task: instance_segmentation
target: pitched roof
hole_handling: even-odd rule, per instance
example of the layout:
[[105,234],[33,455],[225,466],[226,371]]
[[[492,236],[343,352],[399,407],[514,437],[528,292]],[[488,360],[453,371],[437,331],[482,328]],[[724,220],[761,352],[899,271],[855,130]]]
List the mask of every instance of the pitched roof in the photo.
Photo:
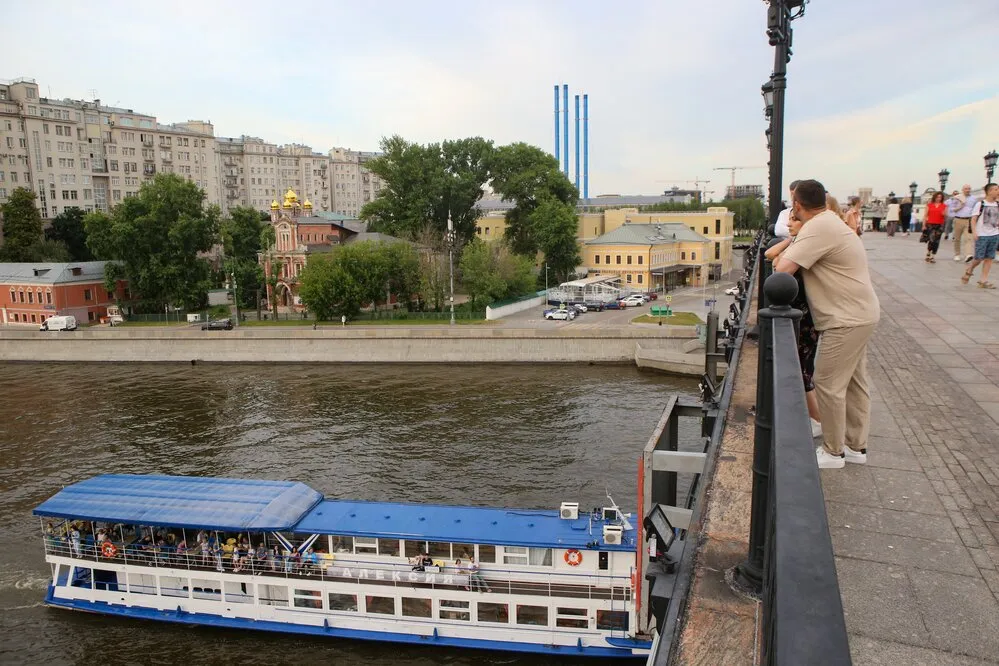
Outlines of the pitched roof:
[[685,224],[677,222],[671,223],[667,222],[652,224],[633,224],[627,223],[608,233],[586,242],[587,245],[661,245],[679,242],[708,242],[708,238],[692,230]]
[[[101,261],[89,262],[67,262],[0,263],[0,284],[33,284],[50,285],[71,283],[103,281],[104,277],[104,267],[107,262]],[[79,275],[74,275],[73,268],[78,268]]]
[[409,242],[402,239],[378,232],[361,232],[349,238],[346,242],[350,243],[354,243],[366,241],[383,242]]

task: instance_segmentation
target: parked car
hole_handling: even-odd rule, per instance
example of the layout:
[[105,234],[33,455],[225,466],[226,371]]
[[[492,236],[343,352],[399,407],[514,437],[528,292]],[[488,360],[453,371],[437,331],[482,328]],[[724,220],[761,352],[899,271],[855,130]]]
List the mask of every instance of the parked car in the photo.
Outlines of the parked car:
[[231,319],[227,318],[222,319],[210,320],[201,326],[201,330],[232,330],[233,326]]
[[738,295],[739,291],[739,287],[738,286],[734,286],[727,289],[726,289],[724,293],[728,295]]
[[70,331],[77,330],[78,324],[75,316],[52,316],[45,320],[40,327],[39,331]]
[[544,318],[548,320],[572,320],[576,317],[576,313],[574,309],[570,309],[549,309],[544,311]]
[[578,314],[584,313],[588,311],[588,307],[582,302],[573,302],[569,304],[569,308],[575,308]]
[[624,309],[626,306],[620,301],[616,300],[612,300],[604,304],[604,308],[608,310],[617,310]]
[[633,294],[619,301],[626,306],[640,306],[645,304],[646,300],[642,296],[637,294]]
[[656,292],[648,292],[644,295],[648,297],[648,300],[657,300],[658,298],[658,293]]
[[584,303],[588,311],[603,311],[607,304],[602,301],[587,301]]

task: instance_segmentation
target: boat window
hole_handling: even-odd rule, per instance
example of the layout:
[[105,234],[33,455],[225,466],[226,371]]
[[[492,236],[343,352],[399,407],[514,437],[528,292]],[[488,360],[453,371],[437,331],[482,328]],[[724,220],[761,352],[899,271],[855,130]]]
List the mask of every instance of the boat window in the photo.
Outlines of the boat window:
[[503,563],[507,564],[528,565],[528,548],[524,547],[505,546],[504,549]]
[[175,577],[171,576],[161,576],[160,583],[161,594],[165,596],[188,598],[188,590],[188,582],[186,578]]
[[261,605],[279,606],[284,607],[288,606],[288,588],[281,585],[275,585],[261,584],[259,590],[259,601]]
[[316,590],[312,590],[294,589],[293,606],[302,608],[322,609],[322,603],[321,592]]
[[522,605],[517,605],[517,613],[516,620],[517,624],[527,625],[548,626],[548,608],[544,606]]
[[354,550],[355,554],[377,554],[377,539],[362,537],[356,537],[354,540]]
[[453,543],[452,546],[453,558],[456,559],[461,558],[466,560],[474,555],[474,544]]
[[598,570],[609,570],[609,552],[603,551],[598,553]]
[[426,551],[426,541],[412,541],[408,540],[404,542],[405,550],[405,555],[407,558],[416,557]]
[[478,561],[481,563],[496,563],[496,548],[492,545],[478,545]]
[[[156,577],[148,574],[128,573],[128,591],[132,593],[153,595],[157,594]],[[198,585],[199,588],[206,587],[210,588],[207,592],[214,595],[214,589],[221,587],[216,580],[209,585]],[[195,597],[198,598],[206,598],[204,597]]]
[[439,603],[439,618],[443,620],[459,620],[466,621],[470,620],[469,606],[469,602],[465,601],[449,600],[442,599]]
[[612,611],[598,610],[596,615],[597,619],[597,630],[620,630],[627,631],[628,627],[628,612],[624,611]]
[[69,577],[69,565],[63,564],[58,565],[58,571],[56,577],[56,585],[63,586],[67,584]]
[[400,551],[400,543],[398,539],[378,539],[378,551],[380,555],[398,556]]
[[429,542],[428,547],[429,548],[428,552],[432,558],[442,558],[450,562],[451,554],[451,544],[446,542]]
[[480,622],[505,623],[509,623],[509,613],[508,604],[481,602],[477,604],[477,620]]
[[529,564],[537,566],[552,566],[552,550],[545,548],[529,548]]
[[411,617],[432,618],[432,601],[428,598],[412,598],[402,597],[402,615]]
[[332,539],[332,548],[334,553],[353,553],[353,538],[348,536],[338,536],[334,535]]
[[328,593],[330,611],[346,611],[357,612],[357,596],[352,594]]
[[[225,601],[233,603],[253,603],[254,599],[253,594],[253,584],[237,581],[225,581],[224,586]],[[161,578],[161,588],[165,579]],[[166,593],[164,589],[163,594]]]
[[99,590],[114,591],[118,591],[118,575],[115,571],[95,568],[93,571],[93,576],[94,588]]
[[391,597],[383,597],[370,595],[366,595],[366,612],[372,613],[395,615],[395,599]]
[[566,628],[580,628],[585,629],[589,627],[588,613],[587,609],[558,607],[556,610],[556,626]]

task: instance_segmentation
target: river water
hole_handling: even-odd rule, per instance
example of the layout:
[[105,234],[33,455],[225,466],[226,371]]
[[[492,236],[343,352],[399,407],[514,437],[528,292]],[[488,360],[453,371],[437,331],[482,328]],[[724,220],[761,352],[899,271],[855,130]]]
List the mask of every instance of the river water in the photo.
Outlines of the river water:
[[562,501],[579,501],[583,507],[603,506],[607,488],[625,511],[635,509],[637,459],[671,393],[696,393],[694,381],[649,374],[624,366],[485,365],[426,366],[374,365],[346,366],[262,365],[226,366],[65,364],[61,365],[8,364],[0,367],[0,536],[0,664],[90,664],[103,661],[136,664],[280,664],[298,662],[333,664],[550,664],[547,658],[196,628],[75,613],[41,606],[50,573],[43,557],[38,518],[30,516],[31,509],[65,485],[99,473],[157,473],[299,480],[328,495],[354,499],[554,508]]

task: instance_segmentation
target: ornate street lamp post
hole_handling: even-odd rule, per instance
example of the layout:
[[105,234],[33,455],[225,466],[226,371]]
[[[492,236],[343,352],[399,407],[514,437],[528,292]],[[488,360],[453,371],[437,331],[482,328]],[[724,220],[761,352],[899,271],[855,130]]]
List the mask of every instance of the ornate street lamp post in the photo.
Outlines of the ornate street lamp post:
[[916,192],[918,188],[917,182],[913,181],[909,186],[911,197],[912,203],[915,204],[916,196]]
[[939,181],[940,185],[940,191],[945,193],[946,186],[950,173],[945,167],[938,174]]
[[987,177],[987,183],[992,183],[997,162],[999,159],[999,153],[993,150],[984,156],[985,165]]

